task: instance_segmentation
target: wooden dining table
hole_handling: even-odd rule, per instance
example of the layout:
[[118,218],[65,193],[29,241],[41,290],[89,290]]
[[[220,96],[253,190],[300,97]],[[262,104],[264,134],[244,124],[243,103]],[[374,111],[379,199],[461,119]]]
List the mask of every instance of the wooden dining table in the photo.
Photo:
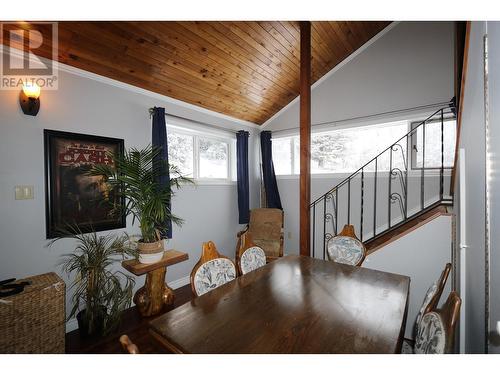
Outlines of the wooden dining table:
[[401,349],[407,313],[410,277],[301,256],[285,256],[261,268],[242,276],[175,309],[149,322],[151,335],[169,351],[176,353],[398,353]]

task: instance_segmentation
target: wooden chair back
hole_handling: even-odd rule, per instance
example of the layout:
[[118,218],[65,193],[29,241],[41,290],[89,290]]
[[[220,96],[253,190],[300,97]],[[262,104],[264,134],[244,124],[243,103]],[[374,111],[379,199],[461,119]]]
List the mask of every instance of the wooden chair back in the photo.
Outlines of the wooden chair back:
[[362,264],[366,256],[366,248],[363,243],[359,240],[355,234],[354,225],[346,224],[338,235],[328,240],[327,245],[327,254],[329,259],[336,262],[358,266]]
[[119,340],[124,350],[125,351],[130,354],[139,354],[139,350],[137,346],[133,343],[127,335],[122,335]]
[[256,245],[253,241],[250,232],[245,232],[240,236],[240,240],[238,241],[238,245],[236,261],[239,275],[245,274],[263,266],[266,264],[266,255],[263,249]]
[[236,268],[233,262],[227,257],[219,253],[214,242],[210,241],[203,244],[201,257],[192,270],[190,277],[192,291],[197,296],[204,294],[236,278]]
[[416,329],[417,329],[421,319],[427,313],[431,311],[436,309],[438,305],[452,267],[451,263],[447,263],[438,280],[430,286],[424,298],[424,300],[416,319],[415,325]]
[[255,245],[264,250],[268,262],[283,256],[283,245],[284,239],[283,235],[284,215],[282,210],[273,208],[259,208],[250,210],[250,218],[249,223],[246,229],[238,233],[238,243],[236,251],[236,259],[238,262],[238,253],[240,246],[240,241],[242,233],[249,233]]
[[415,344],[415,353],[420,354],[437,354],[452,353],[454,349],[454,342],[456,326],[459,318],[461,303],[461,299],[454,290],[449,295],[444,305],[439,309],[435,309],[427,313],[423,316],[418,328]]

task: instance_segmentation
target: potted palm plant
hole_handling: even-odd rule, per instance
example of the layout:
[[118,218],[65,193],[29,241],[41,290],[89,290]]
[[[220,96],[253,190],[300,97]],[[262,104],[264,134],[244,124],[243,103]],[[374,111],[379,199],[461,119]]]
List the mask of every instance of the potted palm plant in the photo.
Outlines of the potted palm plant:
[[[191,179],[183,176],[178,168],[160,159],[160,149],[150,146],[140,150],[133,148],[129,149],[122,155],[111,155],[115,166],[101,164],[95,166],[90,170],[89,174],[103,176],[104,182],[108,189],[117,191],[118,195],[123,196],[125,200],[115,200],[113,204],[115,209],[133,217],[133,222],[138,221],[141,233],[141,237],[137,243],[139,254],[139,262],[144,263],[153,263],[161,259],[164,249],[164,240],[167,229],[167,219],[178,226],[182,225],[183,220],[172,213],[170,209],[170,203],[174,194],[173,189],[179,189],[183,183],[193,183]],[[165,180],[168,175],[171,182],[164,184],[159,182]]]
[[78,227],[74,226],[59,237],[51,241],[49,245],[63,238],[71,238],[77,241],[74,253],[64,255],[61,264],[64,271],[70,275],[76,274],[70,288],[74,291],[72,299],[72,308],[68,318],[77,317],[80,335],[84,337],[91,335],[105,335],[116,329],[120,321],[122,311],[130,307],[133,289],[135,282],[133,278],[119,271],[112,271],[111,267],[114,263],[124,259],[125,255],[136,256],[136,251],[126,245],[129,237],[125,235],[115,236],[111,234],[105,235],[98,235],[94,232],[83,234]]

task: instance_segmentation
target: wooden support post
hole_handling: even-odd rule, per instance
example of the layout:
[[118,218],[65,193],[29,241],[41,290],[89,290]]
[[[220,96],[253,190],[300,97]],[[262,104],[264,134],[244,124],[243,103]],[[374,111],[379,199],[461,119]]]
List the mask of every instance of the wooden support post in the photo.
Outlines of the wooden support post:
[[309,21],[301,21],[300,24],[300,193],[299,197],[300,213],[300,255],[310,256],[311,252],[310,245],[310,213],[309,209],[310,199],[310,159],[311,137],[311,25]]

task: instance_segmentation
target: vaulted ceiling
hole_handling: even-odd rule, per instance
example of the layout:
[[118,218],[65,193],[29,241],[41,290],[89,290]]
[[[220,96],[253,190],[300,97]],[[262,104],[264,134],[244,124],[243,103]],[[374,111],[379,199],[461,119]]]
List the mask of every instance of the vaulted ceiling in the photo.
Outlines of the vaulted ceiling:
[[[107,22],[60,22],[58,60],[63,63],[218,112],[258,124],[263,123],[286,105],[299,94],[299,22],[128,22]],[[387,26],[389,22],[333,22],[312,22],[312,82],[316,81]],[[36,53],[44,57],[50,57],[50,50],[39,49]]]

